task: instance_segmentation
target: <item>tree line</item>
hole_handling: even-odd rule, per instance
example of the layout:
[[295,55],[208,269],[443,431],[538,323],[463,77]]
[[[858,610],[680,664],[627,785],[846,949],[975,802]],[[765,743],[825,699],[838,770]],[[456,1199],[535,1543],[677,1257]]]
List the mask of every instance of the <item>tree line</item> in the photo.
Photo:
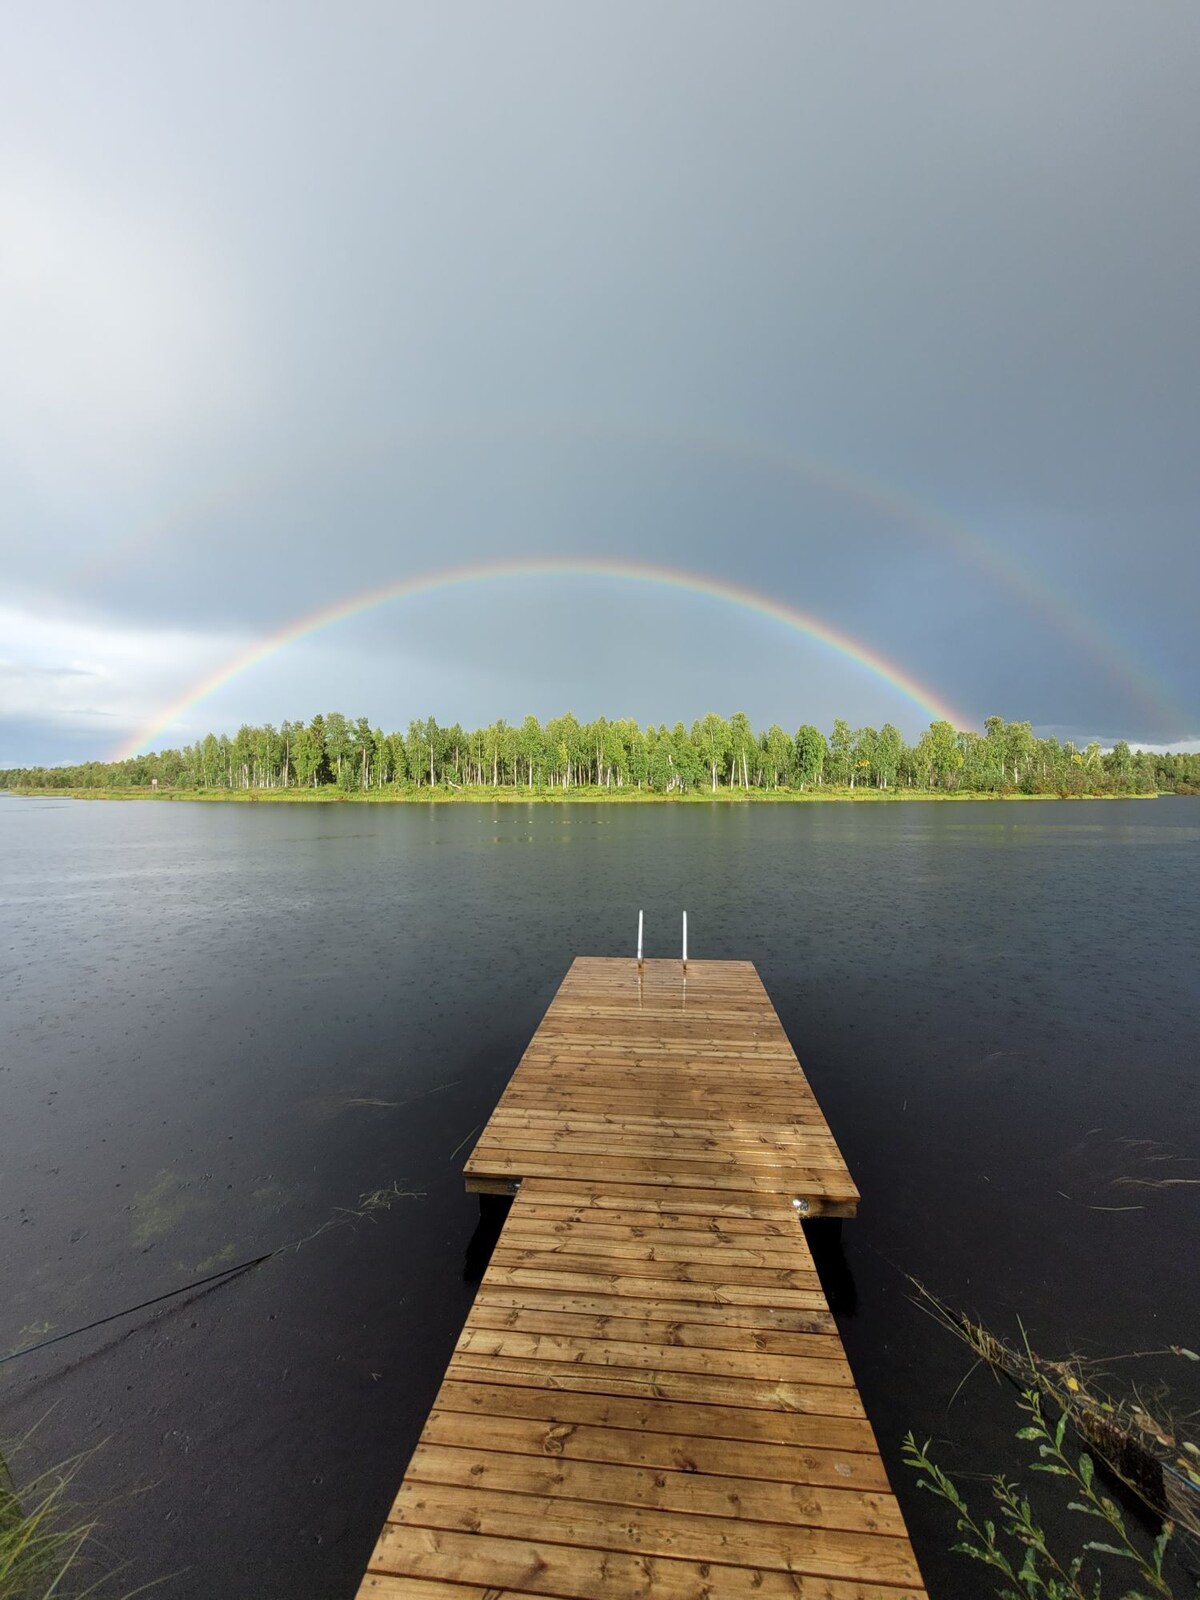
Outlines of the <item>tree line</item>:
[[191,744],[118,761],[0,771],[0,786],[12,789],[96,789],[139,788],[218,792],[314,789],[343,792],[495,789],[539,791],[638,790],[661,794],[842,790],[1049,795],[1149,794],[1161,791],[1200,793],[1200,755],[1134,751],[1123,740],[1107,751],[1034,735],[1030,722],[988,717],[983,733],[955,730],[948,721],[934,721],[912,744],[891,724],[855,728],[838,719],[828,734],[807,723],[791,734],[776,724],[759,733],[741,711],[727,718],[711,713],[693,723],[642,727],[634,720],[580,722],[570,713],[541,724],[533,715],[513,726],[503,720],[469,731],[428,718],[410,722],[407,732],[385,733],[367,720],[332,712],[301,722],[241,726],[235,735],[210,733]]

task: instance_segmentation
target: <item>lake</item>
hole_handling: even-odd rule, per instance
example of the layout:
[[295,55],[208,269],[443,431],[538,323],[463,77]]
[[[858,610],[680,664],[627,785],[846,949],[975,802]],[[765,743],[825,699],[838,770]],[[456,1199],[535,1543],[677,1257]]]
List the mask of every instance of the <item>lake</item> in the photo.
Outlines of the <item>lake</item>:
[[[758,968],[864,1196],[829,1276],[845,1344],[935,1600],[992,1594],[983,1572],[945,1552],[953,1531],[898,1461],[904,1430],[942,1440],[942,1464],[961,1471],[1017,1470],[1013,1391],[970,1369],[971,1354],[912,1304],[906,1273],[1007,1336],[1024,1326],[1035,1350],[1103,1356],[1198,1342],[1197,1184],[1200,1150],[1200,800],[858,805],[280,805],[90,802],[2,795],[3,1021],[0,1213],[5,1245],[0,1351],[74,1328],[295,1240],[307,1242],[243,1274],[0,1366],[0,1434],[10,1439],[37,1422],[28,1468],[96,1447],[77,1484],[101,1513],[120,1588],[175,1573],[155,1594],[259,1600],[350,1600],[464,1318],[481,1262],[477,1202],[463,1193],[460,1167],[574,954],[633,954],[638,908],[645,908],[647,955],[677,955],[683,908],[694,958],[751,958]],[[1149,1370],[1197,1406],[1195,1367],[1168,1356]],[[390,1208],[356,1219],[362,1197],[394,1186]]]

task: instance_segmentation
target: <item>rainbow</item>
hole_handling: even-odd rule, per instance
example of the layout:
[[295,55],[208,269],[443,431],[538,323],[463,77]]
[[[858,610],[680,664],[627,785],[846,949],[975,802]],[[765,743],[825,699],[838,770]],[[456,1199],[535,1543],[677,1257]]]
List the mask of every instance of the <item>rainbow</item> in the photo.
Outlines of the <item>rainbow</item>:
[[445,569],[408,578],[348,596],[294,619],[254,643],[189,688],[123,744],[111,759],[126,760],[151,746],[159,737],[220,688],[295,642],[379,606],[461,586],[497,580],[539,578],[555,576],[628,580],[704,596],[734,605],[785,626],[825,646],[873,673],[935,720],[946,720],[958,729],[971,721],[894,662],[811,614],[740,585],[681,569],[628,561],[561,557],[498,561]]
[[[1077,606],[1072,599],[973,526],[897,486],[750,436],[668,423],[653,418],[580,415],[549,420],[537,417],[473,418],[423,422],[407,429],[382,428],[317,457],[317,470],[327,476],[406,445],[421,450],[474,438],[595,441],[607,438],[699,452],[824,489],[869,508],[939,544],[1016,597],[1022,605],[1041,616],[1054,634],[1066,638],[1103,668],[1112,681],[1137,694],[1156,722],[1164,717],[1184,728],[1192,717],[1114,634]],[[290,457],[273,467],[264,463],[221,485],[210,487],[166,516],[140,526],[58,581],[65,592],[92,587],[176,534],[272,490],[295,475],[295,461]],[[390,598],[401,598],[399,585]]]

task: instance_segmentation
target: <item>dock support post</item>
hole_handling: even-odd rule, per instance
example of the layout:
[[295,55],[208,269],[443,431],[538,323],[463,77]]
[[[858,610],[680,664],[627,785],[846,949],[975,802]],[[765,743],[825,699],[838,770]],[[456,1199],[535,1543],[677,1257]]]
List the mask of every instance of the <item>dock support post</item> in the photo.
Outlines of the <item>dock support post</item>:
[[643,911],[639,909],[638,926],[637,951],[637,962],[640,969],[643,964]]
[[682,914],[682,964],[686,973],[688,957],[688,934],[687,913],[685,909]]

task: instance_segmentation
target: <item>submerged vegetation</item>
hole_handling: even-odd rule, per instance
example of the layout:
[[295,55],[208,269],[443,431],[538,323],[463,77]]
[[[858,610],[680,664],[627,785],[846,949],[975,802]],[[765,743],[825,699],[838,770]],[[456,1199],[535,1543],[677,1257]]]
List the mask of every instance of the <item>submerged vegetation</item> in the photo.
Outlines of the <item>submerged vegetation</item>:
[[[1017,1384],[1028,1398],[1030,1391],[1052,1405],[1109,1470],[1153,1515],[1170,1520],[1194,1540],[1200,1540],[1200,1447],[1193,1436],[1195,1425],[1164,1414],[1162,1397],[1153,1406],[1137,1392],[1129,1399],[1109,1394],[1100,1364],[1075,1355],[1063,1360],[1050,1360],[1033,1351],[1026,1340],[1020,1348],[1005,1343],[975,1321],[939,1301],[925,1286],[912,1279],[918,1304],[965,1343],[979,1359]],[[1161,1350],[1134,1352],[1119,1359],[1178,1358],[1197,1364],[1200,1355],[1180,1345]]]
[[[76,1502],[75,1481],[95,1451],[90,1450],[19,1481],[9,1467],[31,1443],[31,1433],[0,1459],[0,1600],[85,1600],[115,1593],[111,1586],[121,1574],[96,1546],[98,1516]],[[313,1242],[327,1231],[362,1221],[375,1222],[400,1199],[419,1198],[422,1192],[403,1188],[396,1180],[360,1195],[354,1207],[336,1207],[329,1217],[304,1236],[231,1266],[227,1264],[235,1249],[232,1243],[195,1268],[196,1273],[215,1268],[207,1278],[192,1281],[142,1302],[45,1339],[40,1336],[51,1331],[49,1322],[23,1328],[16,1347],[0,1357],[7,1362],[190,1293],[218,1279],[228,1282],[248,1270]],[[156,1205],[172,1185],[172,1174],[164,1173],[150,1194]],[[159,1578],[125,1593],[124,1600],[156,1589],[169,1579]]]
[[[1165,1414],[1158,1404],[1153,1415],[1137,1391],[1128,1399],[1106,1393],[1097,1363],[1075,1356],[1053,1361],[1036,1354],[1025,1338],[1019,1348],[1005,1343],[976,1322],[942,1303],[914,1279],[917,1303],[970,1347],[978,1359],[1019,1385],[1019,1407],[1028,1420],[1015,1436],[1037,1449],[1030,1470],[1065,1481],[1065,1512],[1092,1519],[1081,1547],[1062,1550],[1063,1507],[1046,1506],[1059,1532],[1051,1539],[1043,1516],[1019,1483],[998,1474],[987,1479],[994,1515],[978,1516],[951,1477],[931,1457],[929,1440],[920,1446],[910,1431],[904,1442],[904,1463],[919,1474],[918,1485],[950,1505],[959,1539],[952,1549],[992,1569],[1000,1600],[1103,1600],[1108,1575],[1114,1578],[1120,1600],[1170,1600],[1174,1594],[1163,1561],[1173,1540],[1183,1540],[1185,1565],[1194,1565],[1200,1528],[1200,1452],[1186,1424]],[[1135,1498],[1158,1529],[1155,1538],[1129,1530],[1115,1499],[1104,1491],[1092,1453],[1073,1454],[1068,1447],[1068,1428],[1083,1439],[1105,1470]],[[1200,1362],[1194,1351],[1171,1345],[1167,1351],[1134,1352],[1141,1357],[1173,1356]]]
[[828,735],[808,724],[790,734],[777,724],[759,733],[741,711],[726,719],[712,712],[692,724],[643,728],[633,720],[580,722],[570,713],[542,724],[529,715],[519,727],[502,721],[472,731],[440,725],[431,717],[392,734],[334,712],[301,722],[242,726],[234,736],[210,733],[193,744],[112,762],[0,771],[0,786],[18,790],[129,791],[292,797],[342,795],[400,799],[487,795],[626,798],[706,796],[741,797],[1059,796],[1148,795],[1163,791],[1200,794],[1200,754],[1155,754],[1118,742],[1110,752],[1034,735],[1031,724],[989,717],[982,735],[937,720],[911,745],[892,724],[854,729],[839,719]]

